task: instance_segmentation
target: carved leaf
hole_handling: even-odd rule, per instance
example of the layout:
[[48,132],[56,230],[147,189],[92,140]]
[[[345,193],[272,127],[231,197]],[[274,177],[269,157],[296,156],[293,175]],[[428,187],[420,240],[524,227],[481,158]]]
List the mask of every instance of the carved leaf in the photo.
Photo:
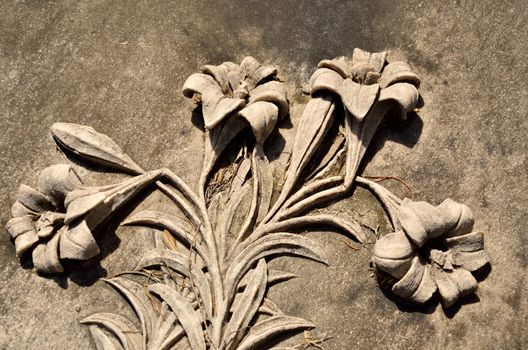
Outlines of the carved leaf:
[[153,249],[144,254],[140,260],[136,268],[138,270],[155,266],[165,266],[169,267],[178,273],[188,278],[190,275],[188,267],[189,266],[189,262],[186,256],[181,253],[168,249]]
[[[137,329],[133,323],[124,317],[119,315],[108,313],[99,313],[87,317],[80,321],[80,323],[88,325],[96,325],[109,331],[117,338],[124,348],[126,350],[142,350],[142,344],[141,333]],[[101,332],[93,336],[98,336],[99,341],[104,344],[108,344],[108,340],[101,337]]]
[[257,240],[249,245],[236,256],[227,271],[227,283],[228,291],[227,296],[228,300],[232,300],[239,282],[248,269],[250,269],[255,262],[262,258],[273,255],[282,254],[288,254],[305,257],[322,263],[327,264],[326,260],[319,245],[313,241],[301,235],[281,232],[282,233],[273,233],[265,236]]
[[172,330],[165,338],[159,348],[159,350],[165,350],[174,349],[174,345],[185,335],[185,333],[183,329],[180,325],[176,325]]
[[157,316],[153,311],[151,301],[145,293],[145,288],[137,282],[127,279],[119,277],[115,277],[110,279],[104,279],[105,282],[109,284],[124,296],[124,297],[131,306],[138,317],[142,328],[143,342],[146,345],[147,337],[153,333],[153,323]]
[[196,240],[192,233],[188,230],[189,223],[178,217],[160,212],[156,211],[144,210],[130,217],[123,222],[122,225],[137,225],[152,226],[162,230],[166,230],[177,237],[183,243],[189,246],[193,245],[194,248],[202,258],[205,256],[203,250],[199,244],[197,244]]
[[[268,272],[267,286],[271,286],[271,285],[287,281],[291,279],[298,278],[299,275],[292,273],[284,271],[279,270],[269,269]],[[247,285],[251,276],[250,274],[245,274],[241,280],[238,286],[239,290],[245,289]]]
[[254,325],[248,335],[240,344],[237,350],[251,350],[260,349],[264,342],[275,336],[279,335],[284,332],[301,329],[307,329],[316,327],[312,323],[300,318],[280,315],[281,316],[273,316]]
[[[149,336],[148,349],[160,349],[161,345],[167,338],[170,334],[174,327],[177,322],[177,317],[170,309],[166,303],[162,303],[161,308],[157,322],[154,331],[154,335],[150,337]],[[182,328],[178,327],[183,337],[184,332]]]
[[251,277],[244,291],[235,304],[234,304],[232,316],[226,328],[226,344],[229,344],[229,349],[235,349],[240,341],[244,337],[248,330],[248,326],[256,313],[263,299],[267,283],[267,265],[264,259],[261,259],[251,274]]
[[123,348],[119,342],[112,336],[108,333],[104,332],[100,327],[95,325],[90,325],[92,326],[88,326],[90,332],[95,343],[97,350],[122,350]]
[[[182,254],[169,249],[153,249],[145,254],[141,259],[136,269],[141,269],[156,266],[165,266],[188,278],[192,278],[193,282],[196,286],[200,295],[200,297],[206,309],[205,311],[210,315],[212,315],[212,300],[211,291],[208,284],[208,278],[201,270],[202,266],[198,265],[194,262],[191,267],[188,257]],[[190,266],[192,270],[188,270]]]
[[164,301],[168,304],[176,315],[180,323],[186,334],[192,349],[195,350],[206,350],[205,340],[202,328],[202,322],[198,314],[189,302],[189,301],[177,293],[171,287],[159,283],[149,286],[148,291],[159,296]]
[[86,160],[117,170],[127,172],[136,175],[145,172],[130,157],[126,155],[114,141],[107,136],[96,131],[91,127],[83,125],[68,123],[56,123],[51,126],[51,131],[54,137],[62,146]]
[[337,216],[322,214],[315,215],[308,215],[290,219],[269,225],[265,231],[267,233],[295,230],[305,226],[322,225],[327,225],[342,231],[348,236],[362,243],[366,242],[368,237],[366,235],[363,231],[360,224],[354,221],[346,220]]
[[255,225],[264,219],[265,215],[268,213],[273,191],[273,176],[270,164],[265,154],[261,144],[257,144],[252,155],[253,189],[253,194],[251,206],[248,214],[237,238],[237,242],[238,242],[247,236]]
[[303,112],[296,135],[292,151],[292,156],[286,179],[279,197],[270,211],[268,217],[274,214],[290,194],[297,182],[300,175],[321,143],[331,125],[333,115],[335,106],[331,97],[326,96],[312,98],[308,103]]

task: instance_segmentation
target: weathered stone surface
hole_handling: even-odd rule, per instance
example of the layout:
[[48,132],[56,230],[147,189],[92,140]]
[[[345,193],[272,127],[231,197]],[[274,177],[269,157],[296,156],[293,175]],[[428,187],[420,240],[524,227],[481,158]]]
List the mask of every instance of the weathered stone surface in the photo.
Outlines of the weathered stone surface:
[[[320,60],[351,54],[355,46],[371,51],[389,50],[392,61],[407,61],[422,80],[421,91],[425,104],[418,116],[402,122],[387,122],[386,131],[375,136],[370,154],[374,156],[363,172],[367,175],[387,175],[400,177],[417,189],[416,199],[438,204],[446,197],[466,203],[475,214],[475,229],[484,232],[493,270],[479,285],[478,298],[468,299],[459,309],[445,312],[435,302],[420,308],[397,305],[376,288],[368,263],[372,252],[352,250],[334,234],[316,233],[308,235],[321,241],[331,266],[284,258],[272,265],[295,271],[300,277],[273,288],[269,295],[287,314],[303,317],[318,325],[313,334],[328,334],[335,337],[324,344],[326,349],[371,348],[523,348],[528,342],[523,326],[528,323],[526,292],[527,245],[526,228],[527,159],[528,99],[524,83],[528,77],[527,6],[523,0],[504,3],[487,1],[409,2],[399,5],[391,1],[329,1],[282,4],[236,1],[226,5],[212,1],[174,2],[163,1],[3,2],[0,6],[0,125],[5,132],[0,136],[0,163],[1,179],[0,224],[5,225],[20,182],[31,185],[36,173],[53,163],[65,161],[55,149],[47,128],[58,121],[86,124],[112,137],[126,153],[148,170],[162,165],[177,171],[187,182],[196,183],[200,168],[202,133],[191,123],[191,109],[180,92],[186,78],[203,64],[215,64],[249,55],[277,67],[289,85],[293,126],[307,101],[298,87],[306,83]],[[152,246],[141,237],[147,230],[120,228],[116,234],[101,239],[103,262],[70,274],[68,278],[43,279],[20,266],[7,232],[0,235],[0,347],[8,349],[29,348],[83,349],[93,347],[87,329],[77,321],[97,311],[130,312],[115,293],[96,279],[134,267],[140,255]],[[364,190],[358,190],[353,200],[345,200],[330,209],[347,211],[373,226],[384,220],[382,210]],[[151,208],[166,208],[159,196],[151,195],[142,206]],[[109,178],[107,174],[93,174],[87,179],[95,184]],[[280,130],[285,140],[292,140],[294,127]],[[387,184],[395,193],[405,196],[405,187]],[[276,162],[285,162],[285,158],[277,156]]]

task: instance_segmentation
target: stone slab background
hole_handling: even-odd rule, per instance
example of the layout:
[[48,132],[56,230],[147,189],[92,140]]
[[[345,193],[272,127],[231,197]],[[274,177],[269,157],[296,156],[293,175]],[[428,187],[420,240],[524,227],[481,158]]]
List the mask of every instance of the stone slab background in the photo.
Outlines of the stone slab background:
[[[520,349],[528,347],[527,256],[528,126],[528,3],[524,1],[459,0],[453,1],[245,1],[144,1],[104,0],[80,1],[5,0],[0,3],[0,222],[4,226],[19,183],[32,184],[39,170],[61,159],[47,131],[52,122],[65,121],[88,124],[112,137],[124,150],[146,168],[169,167],[194,184],[200,167],[202,135],[190,120],[192,106],[180,93],[185,78],[206,63],[217,64],[251,55],[266,63],[278,66],[282,78],[289,82],[294,126],[306,100],[300,92],[319,60],[350,54],[355,46],[371,51],[388,50],[392,59],[406,59],[422,78],[421,92],[426,103],[417,117],[400,124],[389,122],[377,137],[365,174],[398,176],[417,189],[417,198],[437,203],[448,197],[467,203],[477,216],[476,228],[486,232],[486,244],[494,268],[479,286],[477,297],[466,300],[458,309],[445,311],[436,303],[418,309],[395,304],[377,288],[368,266],[369,250],[352,251],[334,233],[310,233],[324,244],[331,266],[326,267],[302,260],[280,259],[275,264],[295,270],[301,277],[270,290],[270,296],[286,313],[304,317],[319,325],[314,334],[328,334],[334,337],[323,345],[327,349]],[[102,262],[70,274],[67,278],[44,279],[21,267],[5,229],[0,236],[0,349],[87,349],[93,347],[88,331],[77,323],[82,317],[101,310],[129,312],[116,295],[97,278],[134,267],[134,260],[151,243],[144,239],[145,232],[120,229],[102,241],[107,253]],[[383,220],[380,208],[368,194],[358,191],[353,198],[340,202],[339,207],[363,218],[369,225]],[[396,183],[386,184],[402,197],[406,190]],[[147,205],[164,205],[155,196],[147,198]],[[283,138],[290,139],[295,129],[282,129]],[[104,175],[95,174],[93,180],[101,180]]]

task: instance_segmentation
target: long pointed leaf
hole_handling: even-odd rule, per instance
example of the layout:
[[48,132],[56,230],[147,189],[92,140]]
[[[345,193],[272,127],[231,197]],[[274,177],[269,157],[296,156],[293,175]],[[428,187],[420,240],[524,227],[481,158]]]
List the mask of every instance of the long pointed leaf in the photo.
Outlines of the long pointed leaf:
[[[299,277],[298,275],[286,271],[270,269],[268,271],[268,278],[267,285],[270,286],[279,283],[287,281],[291,279]],[[238,291],[239,291],[246,287],[250,279],[251,275],[245,274],[241,280],[238,285]]]
[[142,326],[143,340],[144,346],[147,342],[147,337],[153,333],[153,323],[156,318],[156,314],[154,312],[150,301],[145,293],[144,287],[135,281],[119,277],[115,277],[110,279],[104,279],[105,282],[109,284],[118,291],[123,294],[128,303],[130,304],[138,317]]
[[123,222],[122,225],[130,225],[128,226],[136,225],[151,226],[159,228],[163,230],[167,230],[181,240],[185,245],[192,246],[203,259],[206,256],[201,246],[188,228],[188,223],[175,216],[156,211],[144,210],[130,217]]
[[361,243],[367,242],[367,236],[363,231],[360,224],[355,221],[349,221],[339,217],[325,214],[319,214],[317,215],[308,215],[290,219],[269,225],[261,234],[268,233],[293,230],[304,226],[325,225],[331,226],[342,231],[352,238],[354,238]]
[[169,305],[178,318],[181,325],[185,332],[193,350],[206,350],[205,340],[202,328],[202,322],[199,315],[188,301],[171,288],[162,284],[156,284],[149,286],[148,291],[157,295]]
[[180,340],[181,340],[185,333],[183,329],[180,325],[176,325],[173,329],[167,336],[161,345],[160,344],[159,350],[166,350],[173,349],[173,346]]
[[320,246],[313,241],[301,235],[281,232],[267,235],[250,244],[235,257],[227,272],[227,299],[231,301],[241,279],[247,270],[251,268],[254,263],[260,259],[271,255],[284,254],[289,254],[306,257],[326,264],[326,260],[323,256]]
[[314,328],[315,327],[312,323],[300,318],[280,315],[282,316],[273,316],[254,325],[248,335],[240,344],[236,350],[251,350],[260,349],[263,344],[271,338],[285,332],[294,330]]
[[88,327],[94,341],[97,350],[123,350],[121,343],[119,343],[117,339],[108,333],[104,331],[97,325],[90,325]]
[[80,321],[80,323],[90,325],[96,325],[109,331],[116,336],[119,341],[123,346],[125,350],[141,350],[142,344],[141,333],[137,329],[133,323],[124,317],[119,315],[108,313],[98,313],[87,317]]
[[301,173],[323,140],[332,123],[335,106],[333,99],[330,97],[315,97],[310,100],[303,111],[298,129],[296,135],[292,151],[292,156],[286,179],[279,197],[265,219],[269,219],[280,207],[290,194],[297,182]]
[[226,344],[229,344],[229,349],[234,350],[245,335],[247,333],[249,325],[261,304],[266,290],[267,280],[267,265],[264,259],[261,259],[252,273],[246,288],[235,304],[234,310],[231,318],[226,328],[225,334]]
[[190,271],[189,268],[189,260],[187,256],[169,249],[153,249],[143,256],[138,264],[137,269],[141,269],[156,266],[166,266],[174,270],[187,278],[191,278],[199,293],[199,296],[204,305],[209,316],[212,316],[212,296],[208,281],[208,277],[201,271],[202,266],[194,263]]

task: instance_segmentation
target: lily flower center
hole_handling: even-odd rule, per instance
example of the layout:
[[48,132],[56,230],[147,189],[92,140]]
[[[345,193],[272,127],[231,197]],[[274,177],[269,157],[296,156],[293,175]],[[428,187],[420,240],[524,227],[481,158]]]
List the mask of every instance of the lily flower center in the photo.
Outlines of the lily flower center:
[[379,74],[373,66],[365,63],[361,63],[353,66],[351,70],[352,70],[352,79],[359,84],[364,85],[371,85],[377,83],[381,75]]

